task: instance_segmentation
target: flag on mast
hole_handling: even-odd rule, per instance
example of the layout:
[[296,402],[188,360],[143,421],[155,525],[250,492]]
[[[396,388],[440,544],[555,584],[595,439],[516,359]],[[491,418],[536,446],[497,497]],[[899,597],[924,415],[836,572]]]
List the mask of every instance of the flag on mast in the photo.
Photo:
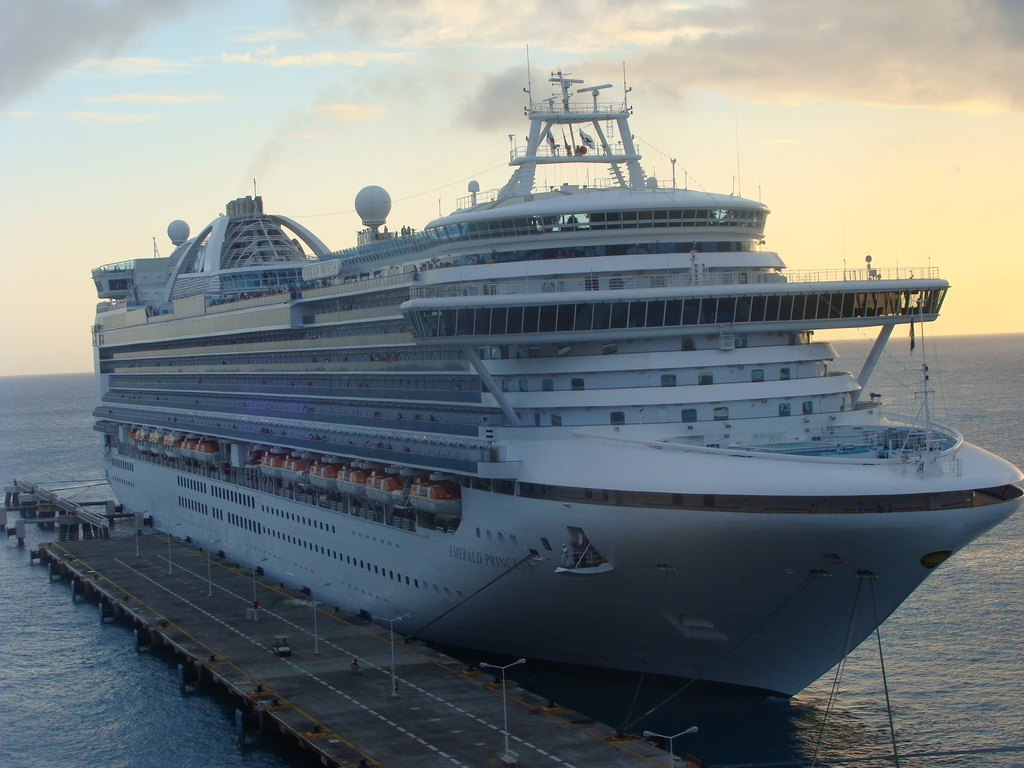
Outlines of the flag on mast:
[[588,134],[580,128],[579,131],[580,136],[583,143],[588,149],[596,149],[596,144],[593,138]]
[[912,320],[910,326],[910,350],[912,354],[916,346],[914,322]]

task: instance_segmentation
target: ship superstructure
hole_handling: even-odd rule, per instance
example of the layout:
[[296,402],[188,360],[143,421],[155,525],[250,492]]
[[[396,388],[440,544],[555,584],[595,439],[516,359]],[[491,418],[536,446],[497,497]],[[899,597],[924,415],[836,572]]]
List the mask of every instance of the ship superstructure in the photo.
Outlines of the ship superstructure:
[[[767,206],[742,197],[669,187],[645,175],[629,128],[630,106],[600,101],[603,91],[556,72],[554,97],[530,104],[527,144],[511,151],[512,178],[500,189],[482,193],[474,182],[457,210],[416,230],[387,231],[390,197],[379,187],[365,187],[355,201],[366,228],[353,248],[332,252],[296,221],[266,214],[260,198],[239,199],[193,239],[180,221],[168,230],[177,248],[169,257],[104,266],[93,273],[102,298],[93,334],[103,399],[97,410],[111,486],[128,509],[151,514],[157,527],[205,544],[347,609],[396,622],[396,630],[445,643],[520,656],[659,673],[793,694],[831,667],[847,648],[851,612],[864,578],[872,578],[879,619],[889,615],[938,563],[1011,514],[1021,502],[1021,472],[930,419],[892,414],[866,384],[894,327],[936,319],[949,286],[933,268],[792,272],[764,243]],[[877,340],[860,372],[834,370],[832,345],[812,339],[818,328],[878,328]],[[537,186],[538,167],[606,167],[609,176],[585,185]],[[853,625],[855,643],[875,628],[872,612],[860,610]]]

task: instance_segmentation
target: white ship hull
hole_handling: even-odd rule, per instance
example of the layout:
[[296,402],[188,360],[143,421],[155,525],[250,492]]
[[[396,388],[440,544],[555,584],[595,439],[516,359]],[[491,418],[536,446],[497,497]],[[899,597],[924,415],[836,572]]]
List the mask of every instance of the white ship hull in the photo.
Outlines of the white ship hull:
[[[996,503],[974,508],[882,514],[781,514],[678,511],[635,507],[561,503],[466,490],[462,524],[454,534],[430,530],[410,531],[127,457],[107,471],[134,484],[112,482],[127,509],[152,514],[156,526],[204,545],[211,541],[231,559],[261,567],[274,578],[312,588],[316,597],[352,611],[385,618],[409,613],[395,628],[428,640],[509,655],[699,679],[793,695],[828,670],[843,651],[855,600],[860,601],[852,642],[859,643],[913,591],[930,572],[919,561],[928,552],[961,547],[1011,514],[1019,502]],[[566,572],[558,551],[573,526],[581,526],[615,567],[603,572]],[[178,476],[251,496],[256,508],[181,487]],[[228,512],[222,521],[184,509],[177,501],[182,497]],[[229,524],[230,515],[241,515],[260,526],[259,531]],[[479,594],[475,593],[522,559],[529,546],[539,550]],[[553,551],[542,550],[541,539],[551,542]],[[870,586],[859,574],[873,573]]]

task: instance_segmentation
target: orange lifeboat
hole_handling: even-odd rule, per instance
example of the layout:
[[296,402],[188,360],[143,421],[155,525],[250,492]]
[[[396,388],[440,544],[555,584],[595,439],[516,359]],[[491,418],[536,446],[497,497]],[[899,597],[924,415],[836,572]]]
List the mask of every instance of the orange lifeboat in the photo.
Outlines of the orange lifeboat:
[[272,447],[264,453],[260,463],[261,470],[264,475],[270,477],[277,478],[281,477],[281,472],[285,461],[288,457],[288,453],[285,449]]
[[145,433],[142,439],[142,450],[153,453],[162,453],[162,435],[159,429],[153,428]]
[[372,475],[366,480],[366,496],[374,501],[388,503],[395,501],[395,493],[402,491],[403,485],[401,477],[395,474],[374,471]]
[[218,457],[219,451],[219,444],[216,440],[204,437],[199,441],[194,450],[195,458],[201,461],[210,463],[215,462]]
[[172,457],[176,457],[181,455],[181,450],[183,439],[180,433],[168,432],[163,436],[163,447],[165,455]]
[[281,478],[287,480],[294,482],[300,481],[306,472],[308,465],[306,458],[301,453],[294,453],[285,459],[281,468]]
[[410,486],[409,503],[415,508],[441,516],[448,517],[457,517],[461,512],[460,488],[454,483],[446,481],[419,481]]
[[336,484],[339,490],[356,497],[365,495],[366,491],[366,482],[368,474],[365,470],[355,467],[351,467],[338,472],[336,479]]
[[337,479],[340,472],[347,468],[345,463],[340,459],[333,457],[326,457],[314,461],[310,466],[308,472],[309,482],[315,487],[327,490],[337,489]]

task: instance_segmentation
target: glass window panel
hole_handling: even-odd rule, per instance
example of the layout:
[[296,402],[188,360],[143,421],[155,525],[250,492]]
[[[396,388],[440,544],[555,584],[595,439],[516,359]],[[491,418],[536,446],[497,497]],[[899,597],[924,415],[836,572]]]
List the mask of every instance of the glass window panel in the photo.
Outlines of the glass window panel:
[[780,297],[773,295],[774,296],[762,297],[765,301],[765,313],[764,320],[768,322],[778,321],[780,316],[781,302]]
[[697,421],[697,413],[696,409],[690,408],[681,410],[681,422],[693,422]]
[[730,323],[734,321],[736,299],[733,297],[723,297],[718,300],[717,318],[716,322],[723,323]]
[[734,322],[741,323],[745,323],[750,321],[751,302],[751,297],[737,297],[735,307]]
[[764,382],[764,369],[753,369],[751,372],[751,382]]
[[682,315],[682,300],[676,299],[665,301],[664,326],[677,326],[680,324]]
[[693,325],[699,323],[700,305],[700,299],[686,299],[683,306],[682,321],[682,325]]
[[644,327],[646,319],[646,312],[647,306],[645,301],[635,301],[630,303],[628,326],[632,328]]
[[646,327],[660,327],[664,324],[665,306],[666,302],[659,300],[649,301],[647,308]]
[[505,330],[508,310],[504,307],[494,307],[491,312],[490,332],[492,335],[499,334],[504,334]]
[[791,407],[789,403],[780,403],[778,409],[779,416],[787,416],[791,415]]
[[558,305],[557,331],[572,331],[574,328],[576,304]]
[[593,310],[593,330],[604,330],[609,328],[611,309],[611,305],[607,303],[595,304]]
[[700,324],[710,324],[715,322],[718,299],[715,297],[706,297],[701,300]]
[[624,302],[615,302],[611,307],[611,317],[610,328],[623,328],[627,327],[629,308],[629,304]]
[[675,387],[677,383],[677,378],[675,374],[662,374],[660,378],[662,387]]
[[713,373],[709,372],[703,372],[698,374],[698,385],[710,385],[714,383]]
[[571,389],[575,391],[581,391],[585,389],[585,379],[577,377],[571,379]]
[[625,424],[625,416],[624,412],[611,412],[610,417],[610,424]]
[[589,304],[577,304],[576,307],[574,328],[578,331],[582,331],[591,330],[593,317],[593,305]]
[[457,331],[456,335],[473,335],[475,315],[475,310],[471,309],[459,309],[457,319]]
[[485,335],[489,333],[490,323],[491,318],[490,317],[491,312],[490,308],[481,308],[476,310],[475,329],[475,333],[478,334]]
[[713,419],[719,421],[728,420],[729,416],[729,411],[728,407],[715,407],[713,410]]
[[523,315],[523,307],[509,307],[506,330],[507,333],[520,333],[522,329]]
[[523,333],[536,333],[539,319],[539,308],[535,306],[523,308]]
[[557,313],[557,305],[543,305],[540,309],[539,332],[551,332],[555,330]]

